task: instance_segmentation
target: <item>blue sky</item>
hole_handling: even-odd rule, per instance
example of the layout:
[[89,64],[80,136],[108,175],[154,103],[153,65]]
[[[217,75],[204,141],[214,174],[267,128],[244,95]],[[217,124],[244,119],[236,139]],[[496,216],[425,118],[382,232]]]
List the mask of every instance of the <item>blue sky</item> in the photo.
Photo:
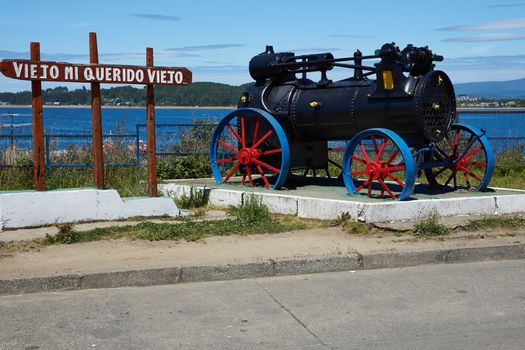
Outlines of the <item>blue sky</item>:
[[[42,59],[88,63],[88,32],[97,32],[100,62],[111,64],[145,64],[145,47],[154,47],[155,65],[188,67],[192,70],[194,81],[211,81],[232,84],[241,84],[251,81],[247,68],[250,57],[264,50],[265,44],[272,44],[277,51],[294,51],[298,53],[332,52],[336,56],[349,56],[358,48],[365,54],[372,53],[384,43],[394,41],[402,47],[409,43],[422,46],[427,45],[436,53],[445,56],[445,61],[438,64],[438,68],[446,71],[455,83],[462,82],[517,79],[525,77],[525,3],[518,0],[418,1],[391,0],[363,1],[326,0],[322,1],[266,0],[253,1],[171,0],[128,1],[112,0],[67,1],[39,0],[3,1],[0,17],[0,58],[28,58],[29,41],[41,42]],[[0,91],[30,90],[30,83],[0,77]],[[328,78],[341,79],[352,72],[340,70],[331,73]],[[50,82],[43,87],[53,87]],[[68,87],[81,87],[77,84]]]

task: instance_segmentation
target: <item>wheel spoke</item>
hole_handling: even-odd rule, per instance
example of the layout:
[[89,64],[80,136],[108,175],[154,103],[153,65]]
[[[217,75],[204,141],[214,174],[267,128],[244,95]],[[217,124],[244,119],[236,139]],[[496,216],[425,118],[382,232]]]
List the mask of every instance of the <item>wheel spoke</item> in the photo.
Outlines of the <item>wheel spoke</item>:
[[354,155],[353,154],[351,158],[356,161],[357,161],[366,165],[367,164],[369,163],[363,159],[358,157]]
[[239,160],[228,174],[223,181],[225,182],[229,181],[228,180],[235,172],[239,167],[241,163],[240,162]]
[[356,189],[357,193],[358,192],[362,190],[364,186],[366,186],[370,183],[371,179],[371,177],[369,177],[362,185],[357,188]]
[[366,170],[359,170],[361,171],[357,171],[351,172],[351,176],[358,175],[362,175],[366,174]]
[[388,169],[388,171],[392,172],[401,171],[405,170],[405,166],[404,165],[400,165],[398,166],[390,167],[386,168]]
[[255,149],[257,147],[263,142],[271,135],[273,134],[273,130],[269,130],[261,139],[257,141],[255,145],[252,145],[251,149]]
[[468,160],[471,156],[481,151],[483,148],[481,145],[480,147],[474,150],[467,153],[463,158]]
[[[440,156],[440,160],[443,160],[450,157],[439,147],[440,146],[435,145],[435,149],[440,153],[441,153],[442,156]],[[434,154],[437,156],[437,153]]]
[[253,183],[251,171],[249,166],[246,166],[246,170],[250,184],[253,188],[254,187],[254,183]]
[[233,146],[232,146],[228,144],[223,141],[221,140],[223,139],[219,139],[218,142],[221,145],[231,151],[237,154],[239,153],[238,150],[234,149]]
[[444,184],[444,186],[448,186],[448,185],[455,175],[455,171],[452,171],[452,174],[449,176]]
[[464,167],[460,167],[460,171],[461,170],[465,173],[470,175],[476,179],[477,180],[481,182],[482,180],[479,176],[475,174],[466,168]]
[[471,188],[470,179],[468,174],[464,172],[464,176],[467,187],[467,189],[470,189]]
[[282,151],[281,148],[277,148],[279,149],[276,149],[264,151],[258,154],[260,155],[260,156],[273,154],[278,153],[280,153]]
[[400,180],[396,177],[390,173],[388,173],[387,176],[389,177],[397,183],[402,187],[404,187],[405,184]]
[[245,131],[245,120],[244,116],[241,116],[241,143],[243,148],[247,147],[246,146]]
[[384,138],[386,139],[383,139],[382,143],[378,152],[377,151],[376,161],[379,161],[388,141],[388,139]]
[[392,199],[396,199],[396,197],[390,189],[384,182],[382,179],[378,179],[378,181],[383,189],[387,191],[387,192],[390,196]]
[[377,155],[379,151],[376,143],[375,137],[372,134],[371,139],[373,146],[374,150],[376,154]]
[[257,117],[256,119],[256,123],[254,132],[253,136],[252,145],[256,143],[256,138],[258,134],[259,127],[260,121],[260,117]]
[[453,150],[455,154],[457,153],[457,149],[459,144],[460,132],[459,128],[458,130],[456,130],[455,138],[454,142],[454,146]]
[[228,124],[227,127],[237,139],[239,142],[240,143],[242,144],[242,140],[240,136],[238,134],[230,124]]
[[262,177],[263,180],[267,188],[270,188],[271,187],[262,169],[260,165],[257,165],[256,167],[258,171]]
[[359,146],[363,155],[364,159],[367,162],[365,163],[369,163],[370,162],[365,149],[363,145],[360,142]]
[[486,167],[487,163],[485,162],[481,162],[477,161],[475,162],[470,162],[469,165],[472,165],[482,167]]
[[265,163],[261,161],[256,159],[252,159],[252,160],[254,163],[266,168],[278,174],[280,173],[280,170]]
[[328,162],[337,167],[340,169],[342,169],[342,166],[334,161],[330,159],[328,159]]
[[244,185],[245,183],[246,178],[247,174],[248,173],[244,172],[243,175],[241,182],[241,185]]
[[395,150],[391,156],[386,162],[387,164],[391,164],[392,161],[396,158],[399,153],[399,149]]
[[237,159],[235,158],[224,158],[226,159],[222,159],[218,161],[217,160],[217,164],[219,164],[228,163],[233,161]]
[[368,186],[368,193],[367,191],[368,197],[371,197],[372,183],[371,178],[372,180],[372,175],[370,175]]
[[435,177],[436,177],[443,173],[445,170],[449,169],[448,167],[444,167],[442,168],[438,171],[434,173],[431,174]]

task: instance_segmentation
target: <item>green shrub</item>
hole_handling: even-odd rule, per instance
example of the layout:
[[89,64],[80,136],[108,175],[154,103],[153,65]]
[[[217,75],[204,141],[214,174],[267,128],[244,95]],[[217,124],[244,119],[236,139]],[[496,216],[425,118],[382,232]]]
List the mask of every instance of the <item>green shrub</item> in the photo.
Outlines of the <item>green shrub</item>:
[[197,189],[192,186],[190,189],[189,194],[184,193],[174,201],[179,208],[187,209],[191,209],[203,207],[208,203],[208,194],[205,187],[202,189]]
[[80,241],[81,236],[78,232],[74,231],[73,225],[66,223],[64,224],[56,224],[57,229],[58,227],[59,232],[54,235],[47,234],[45,239],[46,243],[51,244],[58,244],[56,243],[65,244],[69,244],[76,243]]
[[232,216],[233,216],[242,223],[252,225],[258,223],[271,221],[271,216],[268,207],[264,204],[260,198],[253,195],[250,195],[240,206],[236,207],[231,207],[229,211]]
[[209,177],[211,173],[211,168],[208,155],[188,155],[186,156],[173,156],[160,158],[157,164],[157,175],[160,180],[171,179],[177,179],[196,178]]
[[438,222],[438,214],[433,214],[427,218],[417,223],[414,227],[413,232],[415,236],[422,237],[430,237],[443,236],[447,235],[450,231],[448,227]]

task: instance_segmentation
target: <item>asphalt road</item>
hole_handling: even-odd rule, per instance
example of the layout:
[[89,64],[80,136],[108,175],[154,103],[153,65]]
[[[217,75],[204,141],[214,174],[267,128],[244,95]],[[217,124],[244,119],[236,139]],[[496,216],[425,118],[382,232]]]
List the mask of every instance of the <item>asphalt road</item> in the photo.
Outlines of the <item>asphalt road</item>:
[[523,349],[525,345],[525,260],[463,264],[437,265],[406,268],[318,274],[218,282],[191,283],[167,286],[89,290],[0,297],[0,349],[282,349]]

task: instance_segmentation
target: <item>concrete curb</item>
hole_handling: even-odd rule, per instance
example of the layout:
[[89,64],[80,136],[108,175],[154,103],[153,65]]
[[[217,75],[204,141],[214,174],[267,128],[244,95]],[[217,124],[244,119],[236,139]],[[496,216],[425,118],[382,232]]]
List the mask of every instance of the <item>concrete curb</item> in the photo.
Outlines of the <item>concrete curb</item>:
[[471,262],[525,259],[525,244],[503,246],[459,248],[405,252],[382,252],[363,255],[357,253],[353,254],[312,258],[301,258],[282,260],[270,260],[240,264],[235,264],[208,266],[192,266],[172,267],[153,269],[96,273],[0,280],[0,295],[20,294],[67,290],[74,290],[98,288],[108,288],[134,286],[147,286],[191,282],[226,280],[300,274],[402,267],[441,263],[462,263]]
[[416,220],[420,220],[436,214],[441,217],[451,217],[477,215],[495,215],[525,212],[525,193],[516,191],[520,194],[499,194],[487,193],[481,196],[445,198],[425,198],[407,201],[362,202],[351,197],[344,199],[333,199],[299,195],[293,191],[280,191],[266,192],[208,187],[201,185],[190,185],[173,182],[159,185],[160,192],[176,198],[195,189],[206,191],[210,204],[221,206],[239,206],[250,196],[255,196],[261,199],[268,207],[271,212],[292,215],[300,217],[327,220],[337,219],[341,214],[346,213],[351,219],[372,224]]

